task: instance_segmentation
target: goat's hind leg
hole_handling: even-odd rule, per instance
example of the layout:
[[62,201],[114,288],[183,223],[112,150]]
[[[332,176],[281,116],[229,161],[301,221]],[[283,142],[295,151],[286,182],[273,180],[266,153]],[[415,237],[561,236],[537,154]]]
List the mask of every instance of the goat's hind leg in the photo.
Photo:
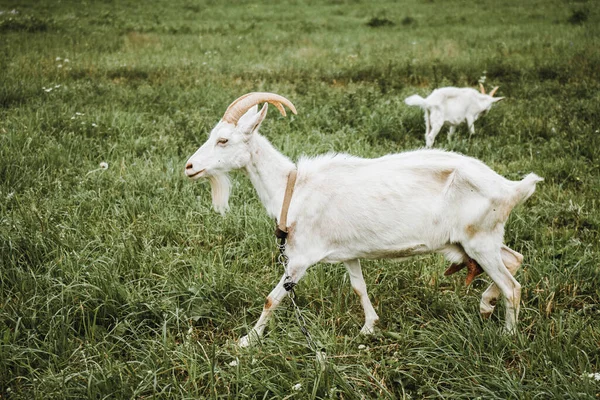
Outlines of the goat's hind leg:
[[431,129],[431,126],[429,116],[430,118],[429,112],[430,111],[426,110],[424,112],[424,117],[426,128],[425,137],[427,138]]
[[[500,288],[494,283],[492,283],[483,294],[480,303],[480,312],[483,318],[487,318],[491,315],[495,307],[497,300],[501,293]],[[517,252],[504,245],[501,248],[501,257],[505,266],[514,277],[520,267],[523,260],[523,256]]]
[[[267,297],[261,314],[255,326],[244,336],[238,340],[238,345],[241,347],[247,347],[262,336],[265,328],[273,313],[280,303],[287,295],[288,293],[284,287],[286,280],[286,274],[284,274],[276,286]],[[304,275],[308,267],[296,268],[288,267],[288,270],[292,279],[292,282],[297,283]]]
[[515,279],[504,263],[502,255],[502,245],[497,245],[492,238],[481,237],[472,240],[468,243],[463,244],[464,249],[470,257],[476,260],[497,286],[504,296],[506,308],[506,317],[505,328],[507,332],[514,333],[517,325],[520,306],[521,286]]
[[368,296],[365,282],[359,260],[344,261],[350,277],[351,284],[355,292],[359,296],[365,315],[365,323],[361,330],[361,333],[366,335],[374,333],[374,326],[379,319],[378,315],[374,309]]
[[443,117],[438,112],[434,111],[429,111],[429,118],[430,128],[426,134],[426,147],[430,149],[433,145],[436,137],[442,128],[444,123]]
[[447,137],[449,141],[451,140],[456,130],[456,126],[454,125],[450,125],[449,128],[448,132]]

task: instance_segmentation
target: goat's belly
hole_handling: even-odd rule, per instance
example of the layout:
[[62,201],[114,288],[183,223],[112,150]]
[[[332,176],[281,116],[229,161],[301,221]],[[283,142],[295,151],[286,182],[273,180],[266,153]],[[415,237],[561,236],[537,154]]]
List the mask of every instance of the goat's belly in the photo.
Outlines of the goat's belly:
[[430,253],[435,250],[424,244],[414,244],[414,245],[395,247],[385,247],[368,249],[354,248],[349,247],[336,249],[329,253],[322,261],[332,263],[355,259],[401,259],[423,254]]
[[451,116],[447,118],[445,122],[450,125],[452,125],[456,126],[460,124],[465,121],[465,118],[463,117],[453,117]]

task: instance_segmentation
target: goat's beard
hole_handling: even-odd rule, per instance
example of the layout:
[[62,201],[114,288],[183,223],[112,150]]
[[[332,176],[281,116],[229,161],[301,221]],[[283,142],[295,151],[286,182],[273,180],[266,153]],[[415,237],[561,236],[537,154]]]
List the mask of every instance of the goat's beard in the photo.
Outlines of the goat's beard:
[[212,198],[213,209],[223,215],[229,210],[228,202],[230,194],[231,183],[227,174],[220,173],[213,175],[207,177],[209,181],[211,186]]

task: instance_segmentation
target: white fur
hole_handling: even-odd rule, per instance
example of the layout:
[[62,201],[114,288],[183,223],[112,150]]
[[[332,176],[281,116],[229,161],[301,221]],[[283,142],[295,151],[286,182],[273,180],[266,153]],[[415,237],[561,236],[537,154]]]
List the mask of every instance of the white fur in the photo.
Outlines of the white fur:
[[432,147],[436,137],[444,124],[448,122],[449,126],[448,139],[454,134],[457,125],[466,120],[472,135],[474,132],[474,123],[482,113],[487,112],[495,102],[502,100],[505,97],[493,97],[486,94],[483,94],[472,88],[465,88],[447,87],[434,90],[426,99],[418,95],[412,95],[405,99],[405,103],[410,106],[419,106],[424,110],[425,114],[426,131],[425,135],[426,139],[426,145],[428,148]]
[[229,198],[231,184],[229,178],[227,174],[220,173],[216,173],[213,175],[207,176],[211,186],[212,200],[213,208],[218,212],[223,215],[229,210],[228,200]]
[[[343,154],[328,154],[312,158],[304,157],[297,163],[298,176],[288,215],[289,236],[286,252],[289,258],[288,273],[297,284],[309,267],[317,262],[344,263],[349,271],[352,286],[360,298],[365,314],[365,323],[361,332],[372,333],[378,317],[369,299],[359,262],[359,258],[403,258],[426,253],[441,253],[453,262],[464,262],[470,257],[477,261],[494,282],[484,294],[480,307],[482,314],[489,315],[498,296],[503,293],[506,304],[506,330],[515,330],[519,309],[520,285],[513,277],[521,262],[523,256],[503,245],[504,225],[513,207],[524,201],[535,191],[535,183],[543,179],[532,173],[520,181],[507,180],[476,159],[454,153],[435,150],[419,150],[372,159],[365,159]],[[195,178],[227,173],[231,169],[239,168],[247,173],[269,215],[276,219],[280,215],[288,174],[296,166],[256,131],[266,115],[266,105],[259,113],[256,107],[248,111],[237,126],[220,122],[213,130],[207,142],[187,161],[186,174]],[[287,293],[283,287],[284,275],[268,297],[262,314],[249,335],[240,339],[239,345],[249,345],[252,339],[261,335],[273,311]],[[228,138],[227,145],[219,145],[218,140]]]

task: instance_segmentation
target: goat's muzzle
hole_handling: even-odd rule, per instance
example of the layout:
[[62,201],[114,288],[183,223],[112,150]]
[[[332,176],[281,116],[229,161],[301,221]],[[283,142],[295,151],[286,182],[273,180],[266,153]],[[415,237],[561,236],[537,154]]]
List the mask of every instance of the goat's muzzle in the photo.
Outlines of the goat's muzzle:
[[195,171],[193,168],[193,164],[190,162],[188,162],[185,167],[185,174],[188,178],[192,178],[199,177],[199,175],[205,171],[205,169],[203,169],[199,171]]

